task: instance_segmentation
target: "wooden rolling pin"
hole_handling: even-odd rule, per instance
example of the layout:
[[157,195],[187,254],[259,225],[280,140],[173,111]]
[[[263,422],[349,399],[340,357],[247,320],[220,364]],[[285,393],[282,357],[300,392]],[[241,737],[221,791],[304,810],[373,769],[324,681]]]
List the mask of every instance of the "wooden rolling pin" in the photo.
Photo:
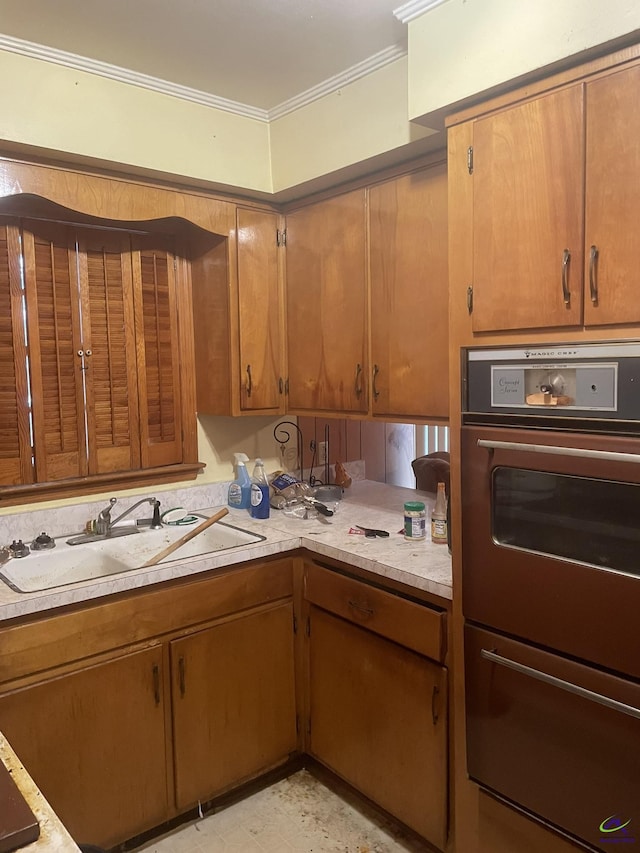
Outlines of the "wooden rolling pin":
[[140,568],[150,567],[157,564],[163,559],[175,551],[187,542],[221,519],[229,513],[228,508],[223,508],[184,535],[150,559]]

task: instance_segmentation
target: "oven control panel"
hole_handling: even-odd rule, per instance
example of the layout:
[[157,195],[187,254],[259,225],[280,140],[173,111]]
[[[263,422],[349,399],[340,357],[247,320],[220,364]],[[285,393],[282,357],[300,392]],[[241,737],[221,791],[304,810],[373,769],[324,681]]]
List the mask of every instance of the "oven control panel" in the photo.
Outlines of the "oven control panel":
[[479,416],[496,415],[499,420],[509,414],[518,415],[523,423],[527,416],[576,419],[633,422],[635,432],[640,424],[640,341],[626,341],[617,343],[578,344],[522,348],[469,348],[464,353],[463,421],[480,422]]
[[523,408],[557,406],[595,411],[617,411],[617,363],[586,363],[575,365],[568,363],[532,364],[491,365],[491,407],[519,407]]

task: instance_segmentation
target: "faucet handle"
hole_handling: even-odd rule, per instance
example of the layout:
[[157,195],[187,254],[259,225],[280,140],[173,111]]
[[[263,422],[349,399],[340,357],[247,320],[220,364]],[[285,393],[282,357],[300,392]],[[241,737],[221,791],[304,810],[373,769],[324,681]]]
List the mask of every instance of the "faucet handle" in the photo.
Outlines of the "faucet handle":
[[162,528],[162,522],[160,514],[160,501],[156,499],[153,499],[153,516],[151,522],[151,529],[157,530]]

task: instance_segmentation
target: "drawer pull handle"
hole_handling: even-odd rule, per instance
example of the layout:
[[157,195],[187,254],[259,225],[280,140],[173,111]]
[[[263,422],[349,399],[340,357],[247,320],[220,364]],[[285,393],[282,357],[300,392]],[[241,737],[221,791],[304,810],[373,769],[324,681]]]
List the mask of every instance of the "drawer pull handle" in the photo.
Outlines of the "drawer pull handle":
[[640,720],[640,709],[587,689],[528,666],[504,657],[491,650],[481,649],[481,657],[494,663],[513,670],[519,673],[556,687],[572,694]]
[[374,610],[363,605],[353,600],[348,601],[349,606],[358,611],[368,616],[374,616]]
[[372,389],[373,393],[374,401],[377,401],[378,397],[379,397],[380,393],[377,388],[377,377],[380,371],[379,365],[375,364],[374,365],[372,379]]
[[356,368],[354,387],[355,395],[358,400],[362,393],[362,381],[361,376],[363,369],[360,363],[357,363]]
[[597,266],[599,253],[597,246],[593,245],[590,248],[589,273],[589,282],[591,302],[596,306],[598,302]]
[[436,685],[434,685],[432,693],[432,719],[434,727],[437,723],[439,718],[437,707],[437,699],[439,695],[439,687]]
[[185,685],[185,664],[184,657],[181,655],[178,661],[179,681],[179,688],[181,697],[184,697],[186,688]]
[[562,265],[562,277],[561,275],[562,293],[563,301],[565,305],[570,305],[570,293],[568,281],[570,260],[571,258],[571,252],[566,248],[563,252]]
[[160,706],[160,673],[158,664],[154,664],[152,672],[153,672],[153,684],[154,698],[156,706]]

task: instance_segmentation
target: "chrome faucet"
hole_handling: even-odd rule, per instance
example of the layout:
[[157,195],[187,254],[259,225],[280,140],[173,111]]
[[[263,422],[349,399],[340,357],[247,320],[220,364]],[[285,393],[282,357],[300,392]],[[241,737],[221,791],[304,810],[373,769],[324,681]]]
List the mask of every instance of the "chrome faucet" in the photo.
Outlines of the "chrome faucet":
[[96,520],[93,526],[93,532],[101,536],[107,536],[112,525],[111,520],[111,511],[117,502],[117,498],[112,497],[108,507],[100,511]]
[[100,511],[95,521],[89,523],[87,532],[67,540],[67,544],[73,545],[86,543],[139,532],[137,526],[117,528],[118,523],[129,515],[142,504],[147,503],[153,505],[153,515],[151,519],[141,520],[143,524],[154,529],[162,529],[162,522],[160,516],[160,501],[154,497],[145,497],[133,504],[112,521],[111,514],[113,508],[117,502],[117,498],[113,497],[109,500],[109,505]]
[[112,522],[110,520],[110,512],[117,500],[116,498],[111,498],[109,507],[101,511],[96,522],[96,526],[102,517],[106,515],[107,519],[107,536],[114,527],[134,510],[144,503],[150,503],[153,507],[153,515],[150,521],[149,526],[153,529],[162,529],[162,523],[160,517],[160,501],[154,497],[142,498],[122,513]]

